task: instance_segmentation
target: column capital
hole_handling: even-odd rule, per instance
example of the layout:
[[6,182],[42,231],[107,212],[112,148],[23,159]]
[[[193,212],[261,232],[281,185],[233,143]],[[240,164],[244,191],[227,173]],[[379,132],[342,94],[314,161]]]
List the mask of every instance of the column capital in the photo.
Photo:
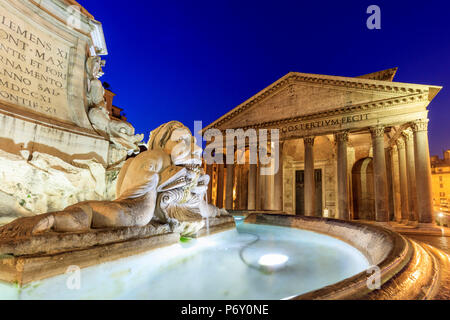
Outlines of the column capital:
[[369,129],[371,133],[372,138],[375,138],[384,137],[384,132],[385,126],[381,125],[376,125],[378,126],[370,127]]
[[334,133],[334,138],[335,142],[348,142],[349,139],[348,136],[349,133],[348,130],[343,130],[345,131],[341,131]]
[[369,129],[372,136],[372,138],[377,138],[384,137],[384,126],[380,125],[376,125],[378,126],[370,127]]
[[397,149],[400,150],[401,150],[405,148],[405,143],[404,139],[400,138],[397,141],[396,139]]
[[404,130],[401,133],[401,134],[404,138],[406,142],[412,140],[413,136],[413,133],[411,129],[409,128]]
[[413,132],[426,131],[427,131],[429,119],[419,119],[413,122],[411,127],[413,131]]
[[314,145],[315,136],[308,136],[303,138],[305,145],[312,146]]

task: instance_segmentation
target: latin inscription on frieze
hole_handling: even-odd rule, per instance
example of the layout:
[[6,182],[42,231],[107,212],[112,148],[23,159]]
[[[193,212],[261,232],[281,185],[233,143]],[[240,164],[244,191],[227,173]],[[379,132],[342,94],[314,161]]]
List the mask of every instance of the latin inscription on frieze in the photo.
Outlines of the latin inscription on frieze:
[[42,30],[31,22],[27,22],[6,11],[0,5],[0,44],[0,100],[10,104],[22,106],[31,111],[54,118],[69,120],[67,92],[70,46],[47,31]]
[[326,127],[331,127],[344,125],[349,123],[363,121],[368,120],[369,114],[360,114],[358,115],[353,115],[345,116],[329,119],[323,119],[312,121],[301,123],[289,125],[281,128],[281,133],[287,133],[297,131],[304,131],[323,128]]

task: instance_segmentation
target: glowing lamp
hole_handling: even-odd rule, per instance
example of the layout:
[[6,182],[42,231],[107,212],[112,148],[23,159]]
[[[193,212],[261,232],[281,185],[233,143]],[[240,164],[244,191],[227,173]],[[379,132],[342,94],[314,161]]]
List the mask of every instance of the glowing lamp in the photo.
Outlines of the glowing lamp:
[[269,271],[273,271],[284,267],[289,259],[288,256],[281,254],[268,254],[261,256],[258,261],[258,264],[265,269]]

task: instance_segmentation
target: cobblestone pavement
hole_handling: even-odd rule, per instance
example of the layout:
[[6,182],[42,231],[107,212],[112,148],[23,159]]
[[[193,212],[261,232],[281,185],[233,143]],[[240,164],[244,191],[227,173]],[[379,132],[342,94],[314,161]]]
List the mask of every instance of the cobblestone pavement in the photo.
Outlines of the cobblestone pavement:
[[441,268],[441,275],[439,292],[437,294],[434,298],[437,300],[450,300],[450,236],[431,236],[415,234],[408,234],[406,236],[422,244],[436,257],[440,264]]

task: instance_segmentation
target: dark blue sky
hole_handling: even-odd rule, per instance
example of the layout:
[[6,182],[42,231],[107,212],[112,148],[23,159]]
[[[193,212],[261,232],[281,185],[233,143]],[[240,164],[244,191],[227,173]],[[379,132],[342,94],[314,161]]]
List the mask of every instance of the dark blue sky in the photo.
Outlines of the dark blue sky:
[[[124,108],[129,121],[136,127],[137,132],[146,134],[159,125],[170,120],[182,121],[192,129],[194,120],[202,120],[205,126],[290,71],[346,76],[355,76],[393,67],[399,67],[395,81],[445,86],[430,105],[430,152],[442,156],[442,150],[450,147],[450,1],[341,1],[227,1],[211,0],[207,1],[79,0],[82,5],[102,23],[109,51],[105,73],[101,80],[108,82],[116,94],[115,105]],[[366,29],[366,9],[371,3],[381,7],[381,30]]]

